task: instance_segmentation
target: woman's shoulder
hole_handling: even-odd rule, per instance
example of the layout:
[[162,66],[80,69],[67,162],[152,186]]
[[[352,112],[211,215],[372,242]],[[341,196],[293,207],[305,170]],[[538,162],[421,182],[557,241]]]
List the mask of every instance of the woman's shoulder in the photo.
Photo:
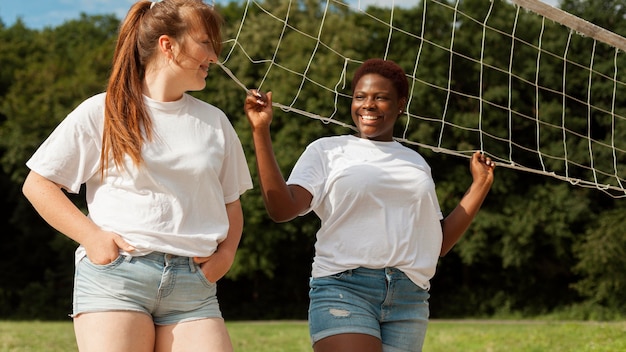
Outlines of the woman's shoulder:
[[103,120],[104,114],[105,101],[106,93],[102,92],[94,95],[82,101],[73,111],[69,113],[66,119],[71,119],[79,121],[85,121],[100,122]]
[[220,109],[214,105],[210,103],[186,93],[185,94],[184,98],[185,98],[188,105],[193,108],[205,112],[221,115],[225,117],[225,113]]
[[332,158],[333,155],[344,154],[348,151],[354,150],[353,142],[356,137],[349,135],[338,135],[334,136],[329,136],[321,137],[308,144],[304,152],[309,155],[313,154],[324,155],[324,158]]
[[102,92],[94,95],[85,99],[78,105],[76,109],[95,110],[102,110],[105,104],[106,92]]
[[313,147],[322,146],[331,146],[346,145],[351,139],[355,137],[348,135],[337,135],[333,136],[327,136],[321,137],[315,140],[308,145]]
[[85,135],[100,136],[103,127],[104,117],[105,93],[99,93],[83,100],[71,111],[62,119],[57,127],[58,131],[62,131],[68,135],[80,134]]
[[188,108],[188,112],[192,115],[209,123],[214,123],[219,121],[220,125],[228,124],[230,125],[231,123],[224,111],[212,104],[199,98],[193,96],[185,92],[184,100],[185,98]]

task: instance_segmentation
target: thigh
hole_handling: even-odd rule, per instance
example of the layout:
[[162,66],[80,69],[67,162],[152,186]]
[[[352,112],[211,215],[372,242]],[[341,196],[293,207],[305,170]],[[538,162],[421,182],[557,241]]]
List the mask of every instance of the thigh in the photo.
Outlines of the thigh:
[[232,344],[223,319],[219,318],[214,318],[210,319],[203,319],[188,321],[180,323],[168,325],[156,326],[156,341],[155,352],[184,351],[228,352],[233,351]]
[[82,352],[101,352],[120,351],[149,352],[153,351],[155,334],[154,325],[150,316],[144,313],[124,311],[119,311],[115,312],[98,312],[81,314],[74,318],[74,327],[78,348]]
[[344,352],[382,352],[382,345],[380,339],[370,335],[364,334],[347,333],[343,334],[333,335],[317,341],[313,346],[314,352],[335,352],[339,351]]

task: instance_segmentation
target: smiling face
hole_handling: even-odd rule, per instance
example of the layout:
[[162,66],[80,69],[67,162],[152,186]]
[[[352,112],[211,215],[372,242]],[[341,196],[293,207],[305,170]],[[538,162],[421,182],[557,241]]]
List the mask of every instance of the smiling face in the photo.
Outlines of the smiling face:
[[194,33],[185,37],[185,46],[184,51],[177,56],[178,60],[178,65],[180,69],[179,76],[181,84],[185,84],[184,91],[195,91],[204,89],[206,85],[205,81],[210,64],[217,62],[218,58],[208,34],[202,33]]
[[370,73],[362,76],[355,85],[352,101],[351,110],[352,118],[359,132],[358,137],[378,141],[393,141],[393,129],[398,116],[403,111],[407,99],[398,97],[397,91],[392,81],[378,74]]

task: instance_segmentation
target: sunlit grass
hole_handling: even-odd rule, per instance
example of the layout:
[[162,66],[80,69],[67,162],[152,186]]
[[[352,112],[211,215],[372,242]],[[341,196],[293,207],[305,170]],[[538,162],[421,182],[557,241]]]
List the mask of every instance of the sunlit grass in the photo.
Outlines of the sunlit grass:
[[308,327],[306,322],[298,321],[286,321],[262,322],[235,322],[227,323],[227,324],[235,352],[285,352],[306,351],[311,352],[312,350],[308,333]]
[[557,322],[527,321],[481,321],[465,320],[461,321],[435,321],[430,323],[424,348],[425,352],[498,352],[571,352],[604,351],[609,352],[626,351],[626,322],[597,323],[593,322]]
[[0,351],[5,352],[11,351],[20,352],[39,352],[43,351],[50,352],[58,352],[77,351],[74,335],[73,327],[71,322],[38,322],[40,321],[14,322],[0,321]]
[[[435,320],[430,322],[424,348],[424,352],[559,352],[609,352],[626,351],[626,322],[569,322],[470,320]],[[269,321],[247,322],[227,322],[228,327],[236,352],[311,352],[307,324],[302,321]],[[0,321],[0,352],[9,352],[44,351],[49,352],[64,351],[77,351],[71,322],[16,322]]]

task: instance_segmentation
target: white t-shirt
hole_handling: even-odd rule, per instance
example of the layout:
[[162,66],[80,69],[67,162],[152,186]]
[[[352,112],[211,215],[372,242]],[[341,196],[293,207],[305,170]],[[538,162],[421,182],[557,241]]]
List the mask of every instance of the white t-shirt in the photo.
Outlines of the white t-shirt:
[[442,244],[442,230],[440,221],[443,217],[436,194],[430,168],[421,155],[397,142],[379,142],[346,135],[319,139],[308,146],[297,162],[287,182],[302,186],[313,195],[311,206],[301,216],[312,210],[321,218],[321,227],[317,233],[316,250],[312,270],[312,277],[327,276],[358,267],[375,268],[395,267],[403,271],[414,283],[425,289],[430,289],[429,279],[434,275]]
[[[144,97],[153,125],[153,141],[144,143],[142,151],[143,165],[136,167],[127,155],[124,161],[125,170],[119,170],[111,160],[103,183],[99,172],[102,144],[105,92],[86,100],[67,116],[37,150],[26,164],[30,169],[63,186],[70,192],[78,193],[82,184],[86,184],[86,198],[90,218],[103,229],[116,232],[137,249],[131,255],[142,255],[155,251],[184,256],[209,256],[216,250],[218,243],[225,239],[229,226],[225,205],[238,199],[241,194],[253,186],[241,143],[223,111],[185,93],[180,100],[172,102],[158,102]],[[84,249],[79,247],[76,254],[78,260],[84,256]]]

